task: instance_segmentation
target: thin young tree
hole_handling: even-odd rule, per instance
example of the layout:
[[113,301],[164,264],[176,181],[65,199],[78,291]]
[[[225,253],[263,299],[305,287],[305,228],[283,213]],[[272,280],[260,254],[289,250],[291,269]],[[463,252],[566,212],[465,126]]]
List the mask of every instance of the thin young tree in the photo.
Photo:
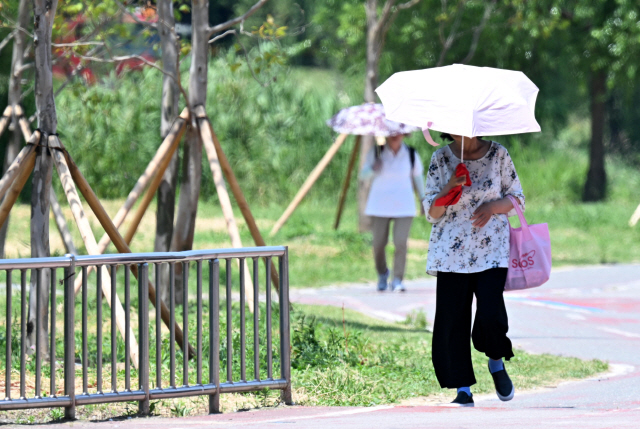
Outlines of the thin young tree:
[[[33,0],[35,67],[35,95],[38,127],[42,137],[41,142],[47,142],[50,135],[57,134],[57,117],[53,90],[52,67],[52,48],[51,44],[53,24],[58,2],[54,0]],[[32,181],[31,206],[31,257],[50,257],[49,234],[50,193],[51,189],[53,163],[51,153],[47,147],[42,145],[37,148],[37,153]],[[49,270],[42,270],[40,286],[36,284],[37,278],[32,272],[27,332],[29,344],[35,344],[35,335],[36,317],[40,318],[40,325],[43,329],[37,334],[41,336],[41,343],[46,345],[49,289]],[[36,315],[36,299],[40,302],[41,313]]]
[[[22,90],[23,59],[25,51],[25,45],[27,40],[31,7],[31,0],[20,0],[16,24],[16,28],[12,31],[13,43],[12,59],[9,80],[8,101],[8,105],[12,107],[14,111],[12,115],[12,136],[6,147],[3,170],[3,174],[15,158],[20,150],[23,137],[20,131],[17,115],[15,113],[15,107],[21,104]],[[9,217],[0,230],[0,258],[5,258],[5,245],[9,222]]]
[[[181,251],[193,249],[196,216],[200,191],[202,171],[202,143],[195,120],[195,116],[192,116],[192,123],[186,134],[186,140],[182,156],[182,174],[178,207],[171,247],[172,251]],[[219,34],[232,27],[243,22],[252,15],[265,4],[268,0],[259,0],[244,14],[228,21],[211,27],[209,21],[209,0],[192,0],[191,12],[192,18],[192,40],[188,98],[188,105],[192,109],[196,106],[206,106],[208,76],[209,46],[212,36]],[[182,295],[182,285],[181,276],[176,276],[176,302],[180,304]]]
[[[174,121],[179,114],[180,89],[178,85],[179,48],[177,35],[175,31],[175,22],[173,0],[158,0],[157,5],[158,19],[157,28],[160,38],[163,73],[160,135],[163,140],[168,134]],[[174,227],[176,189],[178,173],[179,156],[177,150],[164,174],[157,193],[156,232],[154,247],[154,252],[166,252],[170,250]],[[169,266],[165,264],[160,271],[160,278],[156,279],[156,285],[160,290],[163,301],[168,302],[169,294],[167,283]]]

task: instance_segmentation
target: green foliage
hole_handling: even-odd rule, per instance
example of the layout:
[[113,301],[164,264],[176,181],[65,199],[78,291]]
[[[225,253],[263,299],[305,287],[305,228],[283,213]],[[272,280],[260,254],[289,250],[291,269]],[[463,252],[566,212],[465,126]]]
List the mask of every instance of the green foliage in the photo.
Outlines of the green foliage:
[[[228,65],[239,61],[231,51],[226,58],[212,61],[209,74],[208,114],[244,190],[254,205],[274,201],[283,203],[291,197],[328,148],[336,135],[323,123],[341,108],[357,103],[358,98],[350,81],[330,72],[293,70],[282,74],[265,89],[257,84],[245,67],[233,72]],[[146,166],[159,144],[159,103],[161,92],[160,71],[149,69],[140,74],[119,79],[112,75],[99,84],[88,88],[78,85],[60,94],[57,100],[60,133],[62,140],[99,196],[110,198],[126,195]],[[315,195],[330,194],[339,188],[348,160],[348,151],[341,151],[314,190]],[[203,163],[203,196],[207,198],[215,194],[208,165]]]
[[[343,314],[336,308],[297,305],[294,315],[297,319],[293,327],[292,344],[293,348],[292,363],[294,367],[292,372],[299,403],[306,405],[369,406],[398,401],[408,398],[441,393],[431,362],[431,335],[422,329],[416,330],[374,320],[353,311],[347,311]],[[590,361],[546,355],[531,355],[517,350],[516,357],[506,364],[517,389],[528,388],[562,378],[579,378],[606,370],[608,364],[596,360]],[[488,393],[494,391],[494,387],[486,367],[486,356],[473,351],[473,363],[478,382],[474,387],[474,393]]]

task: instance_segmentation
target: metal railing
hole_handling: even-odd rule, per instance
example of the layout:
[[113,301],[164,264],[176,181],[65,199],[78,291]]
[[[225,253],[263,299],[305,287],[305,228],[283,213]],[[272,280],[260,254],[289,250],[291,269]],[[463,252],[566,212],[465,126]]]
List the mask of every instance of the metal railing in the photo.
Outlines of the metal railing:
[[[286,247],[258,247],[254,248],[210,250],[167,253],[114,254],[93,256],[72,256],[28,259],[0,260],[0,282],[5,275],[6,292],[4,306],[0,305],[0,325],[4,320],[4,365],[0,365],[0,373],[4,368],[4,399],[0,399],[0,410],[46,407],[64,407],[66,418],[74,418],[77,405],[138,400],[141,414],[149,413],[149,400],[190,396],[209,395],[209,412],[220,412],[220,394],[268,389],[280,389],[284,403],[291,404],[290,333],[288,282],[288,252]],[[154,266],[157,279],[163,263],[169,266],[170,322],[167,327],[162,320],[159,289],[155,297],[155,311],[149,307],[149,267]],[[253,334],[247,339],[245,272],[253,267]],[[183,341],[176,350],[176,275],[181,275],[183,286],[182,325]],[[280,283],[277,307],[271,300],[271,258],[277,258]],[[116,306],[106,307],[104,301],[113,303],[124,297],[124,339],[118,331],[118,316]],[[29,299],[36,299],[35,327],[28,319],[27,303]],[[77,298],[74,291],[75,275],[82,275],[82,286]],[[182,380],[176,384],[176,364],[182,363]],[[136,342],[138,355],[136,363],[129,357]],[[224,280],[224,302],[220,296],[220,277]],[[106,273],[111,275],[110,285],[102,285]],[[189,279],[191,271],[195,271],[195,289]],[[43,375],[49,377],[49,386],[43,389]],[[13,281],[18,272],[20,283],[14,287]],[[27,339],[29,333],[36,343],[32,346]],[[88,274],[90,266],[96,267],[95,274]],[[28,287],[28,271],[34,286]],[[32,335],[34,329],[44,335]],[[263,265],[264,277],[259,274]],[[137,325],[137,336],[132,331]],[[247,378],[247,369],[253,370]],[[50,298],[44,301],[48,291]]]

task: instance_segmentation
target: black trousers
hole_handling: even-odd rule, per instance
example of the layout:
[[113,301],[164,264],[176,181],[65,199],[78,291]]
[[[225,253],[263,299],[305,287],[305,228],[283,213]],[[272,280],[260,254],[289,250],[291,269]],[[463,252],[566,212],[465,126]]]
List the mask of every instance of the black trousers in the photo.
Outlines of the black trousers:
[[503,358],[510,359],[513,355],[511,342],[507,336],[508,328],[508,319],[503,294],[507,273],[507,268],[494,268],[482,272],[469,274],[445,272],[438,272],[437,283],[436,309],[432,345],[432,360],[437,378],[442,388],[454,388],[470,386],[476,383],[472,362],[469,336],[472,320],[472,304],[474,293],[476,297],[476,313],[471,336],[475,349],[495,360]]

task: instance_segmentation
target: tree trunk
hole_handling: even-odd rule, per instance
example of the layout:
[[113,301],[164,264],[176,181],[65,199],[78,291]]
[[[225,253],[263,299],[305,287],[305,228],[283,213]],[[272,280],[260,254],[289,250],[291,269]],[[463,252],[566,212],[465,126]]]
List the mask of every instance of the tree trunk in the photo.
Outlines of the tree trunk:
[[[194,236],[196,216],[201,183],[202,163],[202,143],[197,128],[195,116],[191,116],[191,126],[187,131],[187,136],[184,148],[182,164],[183,171],[180,192],[178,210],[171,246],[172,251],[182,251],[192,249]],[[208,44],[209,28],[208,15],[209,5],[208,0],[192,0],[192,59],[190,71],[189,92],[189,104],[191,108],[200,105],[206,106],[207,77],[208,69]],[[180,304],[182,300],[182,288],[181,263],[176,266],[176,303]]]
[[604,137],[605,115],[606,91],[606,75],[603,71],[599,71],[592,74],[590,91],[591,101],[591,132],[590,157],[590,164],[583,195],[583,200],[587,202],[603,201],[606,196],[606,182]]
[[[377,0],[367,0],[365,6],[367,21],[366,73],[365,80],[364,101],[368,103],[376,103],[376,98],[375,90],[378,83],[378,70],[380,55],[380,47],[378,24]],[[360,180],[358,188],[358,198],[359,232],[371,231],[371,218],[364,214],[370,188],[371,181],[364,181]],[[363,136],[361,141],[360,154],[360,169],[362,169],[367,154],[374,146],[374,136]]]
[[[175,80],[179,78],[177,66],[178,60],[178,48],[176,35],[174,31],[175,23],[172,0],[159,0],[157,5],[159,18],[158,27],[161,43],[163,70],[168,74],[163,75],[163,85],[161,115],[161,126],[160,133],[163,140],[170,131],[172,124],[179,114],[179,103],[180,95],[179,88]],[[154,247],[154,252],[165,252],[170,250],[173,228],[179,157],[177,150],[164,174],[157,193],[156,233]],[[156,288],[160,290],[162,300],[168,303],[169,297],[168,279],[169,267],[164,263],[160,270],[160,275],[156,282]]]
[[[35,92],[38,126],[42,134],[41,143],[46,144],[50,135],[56,133],[57,127],[57,120],[53,90],[51,40],[53,22],[57,5],[57,0],[34,0],[34,34],[36,85]],[[32,180],[31,211],[31,257],[45,257],[50,256],[49,238],[49,222],[50,202],[49,195],[51,187],[52,173],[52,159],[48,147],[39,147]],[[29,344],[35,344],[35,318],[40,316],[40,325],[43,329],[39,334],[46,351],[47,326],[49,287],[49,271],[43,269],[41,279],[41,295],[36,295],[36,276],[32,273],[29,304],[29,313],[27,331]],[[36,315],[36,299],[40,301],[41,314]]]
[[[20,103],[21,92],[22,65],[26,34],[22,31],[18,31],[14,37],[11,68],[9,82],[8,101],[9,105],[14,106]],[[17,116],[12,114],[13,132],[11,139],[6,148],[3,170],[4,173],[18,154],[20,149],[22,138]],[[31,0],[20,0],[17,25],[22,28],[27,29],[28,25]],[[5,257],[5,243],[9,222],[9,218],[0,229],[0,259]]]

